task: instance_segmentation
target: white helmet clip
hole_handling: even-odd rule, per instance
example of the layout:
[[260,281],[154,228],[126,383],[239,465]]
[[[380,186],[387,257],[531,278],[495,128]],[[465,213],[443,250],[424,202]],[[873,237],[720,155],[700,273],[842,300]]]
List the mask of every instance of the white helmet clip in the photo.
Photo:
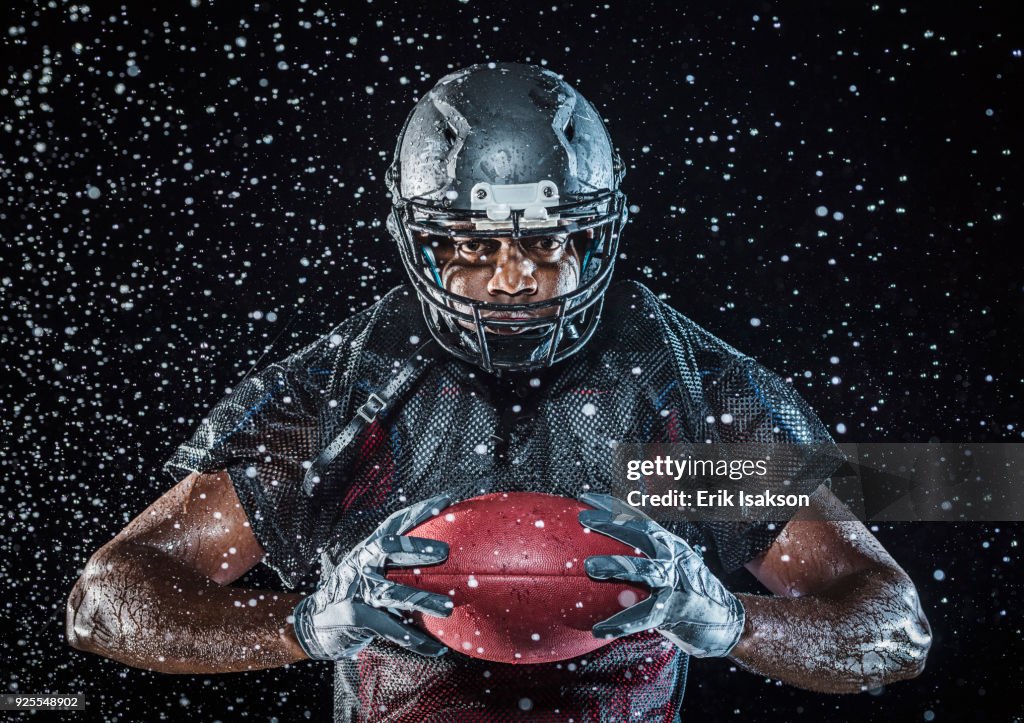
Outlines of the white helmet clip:
[[471,209],[475,211],[485,210],[487,219],[475,218],[473,223],[478,230],[507,229],[514,210],[521,213],[518,225],[522,228],[539,227],[547,226],[558,219],[558,214],[550,214],[548,208],[559,206],[559,193],[557,185],[548,179],[534,183],[501,185],[482,182],[475,184],[471,191]]

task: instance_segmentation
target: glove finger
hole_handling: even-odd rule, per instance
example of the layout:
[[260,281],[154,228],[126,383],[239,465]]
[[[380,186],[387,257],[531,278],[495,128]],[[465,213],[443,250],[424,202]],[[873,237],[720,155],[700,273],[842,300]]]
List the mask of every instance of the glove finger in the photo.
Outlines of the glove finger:
[[446,595],[430,592],[388,580],[378,575],[367,575],[367,581],[373,584],[364,596],[367,602],[376,607],[391,607],[401,610],[412,610],[439,617],[446,617],[450,615],[454,605],[452,599]]
[[585,570],[590,577],[601,580],[612,579],[641,583],[653,588],[672,587],[667,562],[660,560],[633,556],[613,555],[589,556],[584,562]]
[[387,535],[380,540],[380,548],[385,555],[386,561],[394,566],[408,566],[438,564],[446,560],[449,553],[449,546],[446,542],[424,538],[402,535]]
[[378,635],[402,647],[422,655],[430,657],[437,657],[447,652],[447,647],[412,626],[406,625],[397,620],[386,612],[364,605],[360,613],[360,625],[369,629]]
[[401,535],[437,514],[450,504],[450,495],[442,494],[421,501],[392,513],[377,529],[373,536],[377,538],[389,535]]
[[621,515],[633,517],[641,519],[652,520],[646,514],[629,505],[625,502],[611,495],[600,493],[587,492],[580,495],[578,499],[594,508]]
[[661,612],[657,607],[660,600],[659,595],[652,595],[644,600],[594,625],[592,629],[593,635],[598,638],[618,638],[654,628],[660,623]]
[[629,546],[640,550],[649,557],[655,558],[661,556],[661,546],[652,535],[659,527],[651,521],[625,517],[607,511],[585,510],[579,513],[579,522],[585,527],[613,538]]

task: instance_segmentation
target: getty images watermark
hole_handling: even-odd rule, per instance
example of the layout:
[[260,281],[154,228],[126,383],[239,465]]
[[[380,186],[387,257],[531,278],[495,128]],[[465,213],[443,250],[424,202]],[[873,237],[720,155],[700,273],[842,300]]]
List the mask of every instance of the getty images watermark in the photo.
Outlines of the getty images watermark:
[[814,499],[826,489],[846,507],[845,511],[864,521],[1024,521],[1024,444],[908,443],[838,444],[828,443],[657,444],[617,444],[614,494],[656,520],[763,521],[788,520],[799,512],[807,520],[818,515]]
[[756,507],[809,507],[810,495],[806,493],[776,493],[766,487],[759,492],[744,490],[729,491],[716,484],[718,480],[751,482],[755,478],[768,479],[771,459],[729,459],[687,456],[681,457],[666,454],[655,456],[651,459],[627,459],[626,464],[626,479],[633,483],[649,478],[668,480],[678,484],[685,480],[703,479],[706,487],[692,485],[688,490],[675,487],[656,493],[645,492],[638,489],[629,490],[625,499],[633,507],[697,508]]

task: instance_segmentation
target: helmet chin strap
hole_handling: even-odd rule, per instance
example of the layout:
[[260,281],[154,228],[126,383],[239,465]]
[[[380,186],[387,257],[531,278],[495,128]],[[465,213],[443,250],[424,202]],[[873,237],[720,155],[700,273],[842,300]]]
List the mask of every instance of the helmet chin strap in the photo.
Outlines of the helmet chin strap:
[[437,264],[435,255],[431,249],[424,245],[421,247],[424,258],[432,274],[434,280],[438,287],[443,288],[443,284],[439,269]]
[[[549,328],[545,328],[541,331],[526,330],[522,334],[503,336],[491,334],[486,331],[486,321],[481,319],[478,326],[471,330],[463,327],[455,320],[444,318],[450,334],[454,337],[460,338],[463,345],[481,355],[480,367],[500,377],[507,371],[516,371],[503,369],[502,351],[507,351],[507,346],[519,343],[525,346],[532,346],[542,338],[544,342],[538,345],[529,353],[529,360],[537,363],[532,371],[549,366],[561,343],[567,340],[577,340],[580,336],[580,332],[573,320],[560,323],[553,321]],[[526,368],[518,371],[528,371]]]

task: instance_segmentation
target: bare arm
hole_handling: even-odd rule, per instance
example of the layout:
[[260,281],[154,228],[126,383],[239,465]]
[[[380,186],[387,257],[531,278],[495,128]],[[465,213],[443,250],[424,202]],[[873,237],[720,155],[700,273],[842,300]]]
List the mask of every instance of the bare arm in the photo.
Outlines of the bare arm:
[[862,523],[855,519],[827,489],[819,490],[816,512],[831,521],[791,520],[768,552],[746,566],[776,596],[738,595],[747,612],[743,636],[730,655],[742,668],[814,691],[836,693],[856,692],[921,674],[931,642],[931,628],[923,612],[913,582]]
[[72,647],[108,657],[131,666],[171,673],[220,673],[275,667],[307,658],[295,638],[289,618],[301,595],[228,587],[262,559],[264,553],[253,534],[227,473],[191,474],[154,503],[93,555],[71,592],[67,606],[67,637]]

